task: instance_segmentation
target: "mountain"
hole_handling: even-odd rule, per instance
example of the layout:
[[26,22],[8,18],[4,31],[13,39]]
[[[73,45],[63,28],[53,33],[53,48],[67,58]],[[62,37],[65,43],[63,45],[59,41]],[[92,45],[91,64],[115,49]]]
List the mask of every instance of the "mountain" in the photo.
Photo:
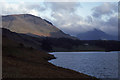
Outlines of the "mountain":
[[119,42],[120,43],[119,41],[109,40],[108,41],[104,40],[80,40],[76,39],[64,38],[60,38],[44,37],[35,37],[25,34],[13,32],[9,30],[4,28],[0,28],[1,29],[0,31],[2,31],[2,38],[6,38],[13,41],[13,42],[17,42],[19,45],[32,49],[43,50],[48,52],[52,52],[50,51],[54,52],[58,51],[62,52],[61,51],[65,52],[65,51],[69,52],[74,51],[115,51],[119,50],[119,44],[120,46]]
[[94,30],[90,31],[78,34],[77,37],[82,40],[117,40],[117,36],[113,36],[106,33],[102,31],[97,29],[92,29]]
[[12,15],[2,16],[2,24],[3,28],[6,28],[14,32],[20,33],[31,34],[40,36],[49,37],[61,38],[62,37],[69,38],[73,38],[73,39],[75,38],[71,36],[67,34],[66,34],[62,31],[56,27],[50,22],[46,20],[36,16],[29,14],[20,14],[16,15]]
[[[25,40],[25,41],[31,44],[37,40],[34,37],[33,39],[29,40],[29,39],[32,38],[31,36],[20,34],[13,32],[10,31],[10,30],[3,28],[2,31],[2,63],[2,79],[25,78],[29,79],[34,78],[38,79],[38,80],[42,78],[74,78],[87,78],[84,80],[99,80],[95,78],[72,70],[63,68],[61,67],[56,66],[48,62],[48,60],[55,59],[56,59],[53,55],[49,54],[46,52],[42,50],[38,50],[30,47],[25,46],[25,44],[19,42],[21,41],[21,42]],[[31,40],[33,42],[29,42]]]
[[41,50],[41,46],[42,42],[43,39],[41,38],[33,37],[25,34],[15,33],[17,32],[12,32],[9,30],[4,28],[0,28],[1,30],[0,31],[2,31],[2,38],[8,38],[10,40],[14,40],[12,41],[16,42],[20,44],[24,44],[25,47],[29,47],[34,48],[40,50]]

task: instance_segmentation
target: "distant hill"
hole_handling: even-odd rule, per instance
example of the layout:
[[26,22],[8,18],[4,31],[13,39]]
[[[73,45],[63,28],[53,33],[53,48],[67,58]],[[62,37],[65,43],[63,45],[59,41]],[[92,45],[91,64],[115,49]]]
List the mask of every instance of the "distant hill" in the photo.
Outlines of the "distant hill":
[[77,37],[82,40],[117,40],[117,36],[113,36],[106,33],[102,31],[97,29],[92,29],[94,30],[90,31],[78,34]]
[[36,16],[29,14],[20,14],[16,15],[12,15],[2,16],[2,24],[3,28],[6,28],[14,32],[20,33],[31,34],[41,36],[50,37],[59,38],[63,37],[68,38],[73,38],[73,39],[75,38],[71,36],[67,34],[66,34],[62,31],[56,27],[50,22],[46,20]]
[[[103,50],[103,48],[100,48],[96,46],[92,45],[88,46],[84,46],[85,43],[87,43],[82,41],[78,40],[74,40],[69,38],[59,38],[43,37],[35,37],[25,34],[24,34],[13,32],[7,29],[3,28],[2,29],[2,38],[8,38],[8,39],[16,42],[20,44],[21,45],[25,46],[26,47],[40,50],[49,51],[47,52],[52,51],[82,51],[87,50],[85,51],[90,50]],[[90,42],[86,42],[88,43]]]
[[4,37],[19,43],[20,44],[24,44],[24,46],[33,48],[41,50],[41,44],[43,43],[41,43],[43,39],[41,38],[34,37],[24,34],[17,33],[15,32],[11,32],[10,30],[3,28],[2,29],[0,28],[2,31],[2,38],[4,38]]
[[57,52],[61,51],[59,52],[64,51],[62,52],[66,51],[68,52],[75,51],[118,51],[120,47],[119,44],[120,46],[120,41],[108,40],[109,41],[105,40],[80,40],[76,39],[64,38],[59,38],[43,37],[35,37],[25,34],[24,34],[13,32],[7,29],[3,28],[2,29],[2,38],[6,38],[13,41],[13,42],[17,42],[20,45],[27,47],[31,49],[35,49],[42,50],[49,52],[54,52],[59,51]]
[[[16,33],[10,31],[6,29],[2,29],[3,32],[2,37],[2,79],[18,79],[22,78],[21,79],[25,78],[30,79],[35,78],[39,80],[39,79],[44,78],[57,78],[87,78],[84,80],[99,80],[95,78],[72,70],[63,68],[61,67],[56,66],[48,62],[48,60],[55,59],[55,57],[53,55],[49,54],[46,52],[42,50],[38,50],[31,47],[26,47],[25,44],[21,43],[20,42],[22,40],[30,43],[33,44],[33,42],[37,42],[36,39],[30,39],[31,36],[26,35],[26,37]],[[34,41],[30,42],[28,42],[32,40]],[[18,43],[17,41],[19,40],[19,41]],[[27,40],[28,38],[28,41],[25,40]]]

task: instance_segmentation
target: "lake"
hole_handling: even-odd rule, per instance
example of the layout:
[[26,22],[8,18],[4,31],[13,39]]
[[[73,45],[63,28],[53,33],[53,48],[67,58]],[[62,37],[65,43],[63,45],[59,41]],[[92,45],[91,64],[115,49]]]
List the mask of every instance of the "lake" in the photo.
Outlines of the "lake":
[[59,66],[65,68],[71,69],[79,72],[82,73],[97,77],[98,78],[118,78],[118,52],[54,52],[49,54],[53,54],[56,58],[57,56],[57,59],[50,60],[49,62],[57,66]]

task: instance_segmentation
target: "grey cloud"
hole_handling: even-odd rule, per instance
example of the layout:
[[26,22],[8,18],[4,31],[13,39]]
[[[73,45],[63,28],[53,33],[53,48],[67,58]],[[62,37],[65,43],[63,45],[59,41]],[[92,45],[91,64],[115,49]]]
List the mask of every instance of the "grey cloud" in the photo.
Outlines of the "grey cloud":
[[10,4],[6,2],[3,2],[5,3],[0,5],[2,8],[2,13],[3,15],[16,14],[20,14],[33,13],[34,16],[35,14],[31,11],[35,10],[33,11],[37,13],[40,11],[44,11],[46,9],[38,3],[37,4],[33,3],[32,4],[30,3],[20,3],[14,4],[16,3],[10,3]]
[[[61,13],[59,12],[54,12],[54,14],[52,14],[52,17],[56,19],[55,20],[54,22],[56,26],[57,26],[64,31],[70,34],[75,35],[79,32],[82,31],[82,27],[80,30],[80,24],[77,23],[83,19],[83,18],[77,15],[73,14],[74,15],[69,14],[69,12],[65,12],[67,11]],[[78,28],[79,28],[79,29],[78,30]]]
[[118,5],[119,4],[115,3],[105,2],[107,3],[103,3],[103,4],[92,9],[93,13],[92,15],[95,17],[98,17],[99,18],[103,16],[104,15],[108,15],[108,16],[113,13],[116,12],[117,12],[118,8],[117,10],[118,6]]
[[[117,14],[116,16],[112,16],[111,18],[111,14],[112,15],[117,12],[117,4],[115,3],[103,3],[103,4],[92,9],[93,11],[93,16],[90,15],[85,18],[82,18],[84,17],[77,15],[75,12],[77,7],[78,9],[78,6],[81,6],[80,3],[72,2],[50,2],[46,3],[45,1],[45,6],[51,10],[51,17],[55,19],[53,20],[49,19],[53,24],[65,32],[70,34],[72,35],[76,35],[80,33],[88,31],[93,29],[96,28],[108,33],[109,34],[111,34],[116,35],[117,33],[117,27],[118,29],[117,23],[118,25],[117,20]],[[102,20],[100,17],[104,16],[102,15],[107,16],[109,16],[110,20],[109,18],[107,21]],[[37,9],[37,5],[35,5],[34,8],[36,7]],[[97,20],[96,17],[99,17]]]
[[92,18],[90,17],[89,16],[88,21],[84,21],[84,20],[81,16],[75,15],[69,15],[69,12],[67,15],[65,12],[64,16],[60,16],[56,14],[58,13],[56,13],[52,16],[57,20],[55,21],[54,22],[56,26],[57,26],[65,32],[71,34],[72,35],[76,35],[80,33],[80,32],[84,32],[88,31],[92,29],[92,25],[88,25],[89,21],[90,23]]
[[118,25],[118,17],[116,16],[114,16],[110,18],[106,23],[107,24],[110,26],[116,27],[115,26],[117,27]]
[[82,17],[77,15],[75,12],[79,5],[79,8],[81,6],[80,3],[74,2],[46,2],[43,4],[47,5],[45,6],[51,10],[51,17],[55,19],[54,20],[50,20],[49,18],[49,20],[53,22],[54,25],[61,29],[65,32],[74,35],[72,34],[77,33],[78,29],[78,25],[77,22],[83,19],[82,18]]
[[[55,25],[56,26],[65,32],[70,34],[72,35],[76,35],[80,32],[83,32],[88,30],[90,28],[87,28],[82,25],[81,25],[84,19],[82,19],[84,18],[80,16],[75,13],[75,12],[79,5],[79,8],[83,6],[80,5],[80,3],[74,2],[50,2],[52,3],[48,2],[50,3],[45,3],[47,7],[48,7],[52,10],[51,17],[54,18],[54,21],[51,20]],[[90,21],[93,19],[89,16],[88,19]]]
[[101,22],[101,29],[106,32],[112,35],[117,35],[118,33],[118,16],[114,16],[109,19],[109,20]]
[[74,2],[45,2],[45,4],[46,6],[51,8],[53,12],[54,11],[62,11],[67,10],[69,12],[74,12],[77,7],[80,6],[80,3]]
[[86,22],[91,23],[93,20],[91,16],[87,16],[87,19],[84,21],[88,21]]
[[[51,20],[55,25],[56,26],[65,32],[70,34],[72,35],[76,35],[80,33],[89,31],[95,28],[99,29],[110,34],[112,34],[116,35],[117,31],[116,33],[117,25],[116,26],[117,22],[117,21],[116,17],[111,17],[106,21],[105,21],[99,18],[97,20],[96,17],[102,17],[104,15],[110,16],[114,14],[116,11],[116,5],[112,3],[105,3],[101,5],[94,8],[93,9],[94,13],[93,11],[94,16],[92,16],[90,15],[85,18],[83,18],[83,17],[76,14],[75,11],[75,10],[78,6],[78,4],[74,3],[45,3],[49,5],[46,6],[48,7],[52,10],[51,17],[55,19],[53,20]],[[80,2],[79,5],[80,7]]]
[[25,3],[28,5],[24,5],[25,7],[26,8],[30,10],[35,9],[33,10],[44,11],[46,10],[45,6],[41,6],[41,4],[39,3],[31,3],[33,4],[29,3]]
[[[93,13],[92,15],[86,16],[86,18],[84,18],[81,16],[76,14],[76,9],[81,7],[77,7],[80,6],[81,6],[80,3],[74,2],[45,2],[44,5],[40,5],[39,3],[31,4],[28,3],[27,5],[25,4],[15,4],[17,5],[4,4],[2,4],[10,7],[7,7],[3,6],[4,9],[2,10],[7,11],[2,13],[6,13],[11,14],[20,13],[18,14],[23,13],[28,13],[30,12],[34,15],[36,15],[32,12],[32,10],[39,14],[40,12],[42,15],[43,12],[41,11],[45,11],[47,12],[49,8],[49,13],[51,14],[48,14],[49,16],[43,14],[44,15],[39,17],[43,17],[51,22],[60,29],[67,33],[72,35],[76,35],[83,32],[89,31],[95,28],[99,29],[110,34],[116,34],[117,28],[117,16],[113,16],[111,18],[111,14],[112,15],[116,12],[117,12],[117,8],[116,7],[117,5],[113,3],[105,3],[92,9]],[[109,18],[107,21],[102,20],[100,17],[104,16],[102,15],[109,16],[110,20]],[[95,18],[98,17],[100,18]]]

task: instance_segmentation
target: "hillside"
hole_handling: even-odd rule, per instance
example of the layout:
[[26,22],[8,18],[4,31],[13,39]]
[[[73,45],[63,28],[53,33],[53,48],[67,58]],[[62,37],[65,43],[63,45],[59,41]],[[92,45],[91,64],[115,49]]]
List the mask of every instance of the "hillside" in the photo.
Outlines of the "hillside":
[[59,38],[63,37],[68,38],[73,38],[73,39],[75,38],[71,36],[67,34],[66,34],[62,31],[56,27],[50,22],[46,20],[36,16],[29,14],[20,14],[16,15],[12,15],[2,16],[2,24],[3,28],[6,28],[14,32],[28,34],[39,35],[37,36],[52,37]]
[[32,48],[40,50],[49,51],[47,52],[52,51],[90,51],[88,50],[96,51],[96,50],[100,51],[102,50],[103,52],[104,48],[102,48],[95,46],[91,44],[90,46],[86,46],[83,44],[87,43],[79,40],[75,40],[67,38],[58,38],[42,37],[35,37],[24,34],[22,34],[10,31],[10,30],[3,28],[2,29],[3,37],[7,37],[9,39],[19,43],[20,44],[24,45],[26,47]]
[[110,41],[104,40],[76,40],[68,38],[59,38],[43,37],[35,37],[24,34],[22,34],[10,31],[10,30],[3,28],[2,29],[3,37],[7,37],[9,39],[19,43],[20,44],[24,45],[26,47],[32,48],[40,50],[48,51],[49,52],[54,51],[52,52],[57,51],[67,51],[67,52],[71,51],[69,52],[74,51],[118,51],[120,46],[119,47],[120,42],[119,41],[115,41],[109,40]]
[[79,73],[75,71],[59,67],[56,66],[48,62],[48,60],[55,59],[55,57],[54,56],[49,54],[44,51],[31,48],[32,47],[27,47],[22,44],[19,43],[12,39],[10,39],[6,36],[3,36],[2,39],[3,43],[2,41],[2,76],[3,80],[7,78],[8,79],[15,78],[13,79],[18,78],[79,78],[79,80],[83,80],[81,79],[84,78],[84,80],[97,80],[97,79],[81,73]]
[[[24,44],[24,46],[29,47],[35,48],[36,49],[41,50],[41,43],[42,45],[41,41],[42,43],[42,38],[33,37],[25,34],[22,34],[10,31],[10,30],[3,28],[2,29],[2,35],[3,37],[7,37],[8,39],[12,40],[21,44]],[[0,27],[0,29],[1,29],[1,28]]]
[[113,36],[106,33],[102,31],[97,29],[93,29],[93,30],[87,32],[81,33],[80,33],[76,36],[81,40],[118,40],[118,37],[117,36]]

